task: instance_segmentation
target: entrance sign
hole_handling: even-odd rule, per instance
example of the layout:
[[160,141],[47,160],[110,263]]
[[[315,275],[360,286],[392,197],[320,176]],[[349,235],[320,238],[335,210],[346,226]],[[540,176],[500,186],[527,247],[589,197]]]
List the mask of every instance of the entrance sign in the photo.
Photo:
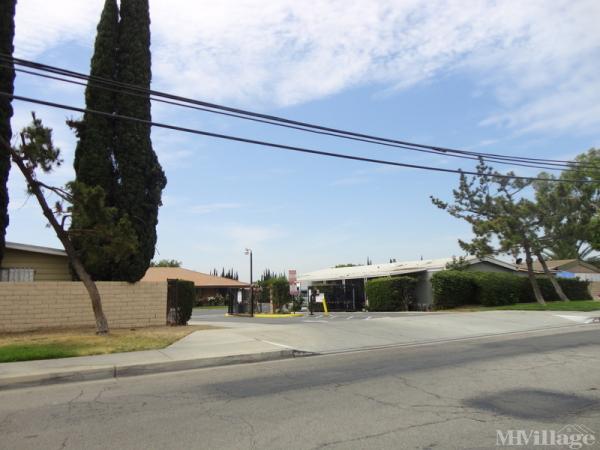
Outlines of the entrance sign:
[[289,290],[291,295],[298,295],[299,290],[297,286],[297,271],[292,269],[291,268],[288,272]]

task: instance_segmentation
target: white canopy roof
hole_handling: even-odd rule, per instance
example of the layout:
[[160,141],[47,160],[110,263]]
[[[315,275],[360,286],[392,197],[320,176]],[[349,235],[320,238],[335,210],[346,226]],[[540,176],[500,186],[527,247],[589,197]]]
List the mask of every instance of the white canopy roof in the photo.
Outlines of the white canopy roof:
[[[324,269],[299,275],[297,280],[300,282],[351,279],[373,278],[422,272],[427,271],[437,271],[445,269],[447,263],[452,262],[453,258],[444,258],[440,259],[411,261],[389,263]],[[486,262],[510,269],[516,270],[515,265],[490,257],[479,258],[472,256],[464,258],[470,264],[474,264],[480,262]]]

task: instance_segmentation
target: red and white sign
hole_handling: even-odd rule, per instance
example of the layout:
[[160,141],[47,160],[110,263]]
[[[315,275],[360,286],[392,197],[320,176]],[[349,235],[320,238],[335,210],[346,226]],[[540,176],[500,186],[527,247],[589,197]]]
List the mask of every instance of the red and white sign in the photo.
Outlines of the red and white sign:
[[297,271],[292,269],[291,269],[289,270],[288,271],[288,279],[290,287],[290,294],[292,295],[296,295],[298,294],[297,281]]

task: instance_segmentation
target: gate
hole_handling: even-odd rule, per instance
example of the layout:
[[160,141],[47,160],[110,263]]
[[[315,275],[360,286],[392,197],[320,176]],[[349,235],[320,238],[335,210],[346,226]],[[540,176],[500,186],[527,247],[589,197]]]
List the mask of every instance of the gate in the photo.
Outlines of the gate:
[[[346,284],[315,285],[311,287],[313,294],[316,290],[325,295],[325,299],[329,311],[361,311],[364,307],[364,286],[362,280],[346,280]],[[315,312],[323,312],[323,303],[313,303]]]
[[[228,306],[228,314],[233,315],[241,315],[245,316],[251,314],[250,295],[250,289],[228,289],[226,295],[226,303]],[[256,307],[256,293],[255,291],[254,301]]]
[[180,322],[180,318],[178,301],[177,294],[177,279],[167,279],[167,302],[166,311],[167,325],[178,325]]

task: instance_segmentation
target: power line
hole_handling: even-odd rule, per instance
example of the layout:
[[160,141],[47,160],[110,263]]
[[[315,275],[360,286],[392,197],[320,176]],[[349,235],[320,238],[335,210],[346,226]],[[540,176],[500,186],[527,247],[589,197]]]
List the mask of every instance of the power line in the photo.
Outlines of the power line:
[[[449,153],[442,153],[431,150],[411,147],[399,144],[392,144],[360,138],[355,138],[322,131],[307,129],[290,125],[283,125],[276,123],[270,122],[266,120],[241,116],[237,114],[220,111],[211,110],[207,108],[192,105],[163,99],[150,96],[150,100],[162,103],[226,116],[295,129],[312,133],[337,137],[389,147],[399,148],[437,155],[477,161],[479,156],[462,155]],[[147,94],[132,92],[124,92],[122,89],[98,84],[92,80],[86,82],[74,80],[58,76],[41,73],[25,69],[14,68],[17,72],[85,87],[90,85],[100,89],[133,96],[146,98]],[[500,164],[541,169],[545,170],[568,171],[573,170],[571,165],[564,163],[554,163],[550,162],[533,164],[505,159],[501,159],[494,157],[486,157],[483,159]],[[0,64],[0,67],[8,68],[7,65]]]
[[[464,155],[470,155],[476,159],[480,157],[497,162],[500,159],[508,161],[540,162],[544,164],[571,167],[587,167],[600,169],[600,167],[575,161],[555,160],[551,159],[510,156],[488,153],[458,150],[435,146],[430,146],[388,139],[319,126],[278,117],[228,107],[179,96],[149,89],[100,77],[94,77],[69,70],[30,61],[14,59],[19,64],[82,79],[89,81],[93,80],[103,84],[112,85],[145,93],[175,99],[179,101],[200,105],[204,105],[208,108],[219,108],[226,111],[233,111],[237,113],[224,114],[222,111],[203,108],[201,110],[212,113],[227,115],[247,120],[252,120],[279,126],[348,139],[358,140],[370,143],[419,151],[433,152],[450,156],[453,152]],[[328,132],[307,129],[301,127],[314,127],[321,130],[332,130]],[[286,123],[278,123],[271,120],[278,120]],[[293,123],[299,126],[292,126],[287,123]],[[258,121],[256,117],[266,118]],[[355,137],[364,136],[363,140]],[[242,114],[250,115],[250,117],[244,116]]]
[[598,169],[600,167],[573,161],[514,156],[453,149],[445,147],[427,145],[380,137],[312,124],[225,106],[184,97],[100,77],[92,76],[53,66],[16,58],[0,53],[0,60],[7,60],[15,64],[83,80],[92,81],[110,86],[114,86],[154,96],[156,101],[156,97],[165,98],[204,107],[203,111],[214,113],[228,112],[230,116],[242,119],[258,121],[274,125],[306,131],[381,145],[385,145],[418,151],[427,150],[448,156],[456,154],[478,158],[480,157],[497,162],[505,161],[544,164],[571,167],[588,167]]
[[[400,167],[448,173],[472,175],[484,175],[479,172],[420,165],[364,157],[287,145],[235,136],[216,133],[157,122],[129,116],[76,107],[53,102],[0,92],[0,96],[7,97],[11,99],[75,112],[92,114],[119,120],[126,120],[165,129],[239,142],[303,153],[364,162]],[[529,177],[515,175],[496,174],[492,176],[500,179],[511,179],[529,181],[539,181],[564,182],[564,180],[551,178]],[[587,180],[574,180],[584,183],[595,182],[600,184],[600,180]]]

